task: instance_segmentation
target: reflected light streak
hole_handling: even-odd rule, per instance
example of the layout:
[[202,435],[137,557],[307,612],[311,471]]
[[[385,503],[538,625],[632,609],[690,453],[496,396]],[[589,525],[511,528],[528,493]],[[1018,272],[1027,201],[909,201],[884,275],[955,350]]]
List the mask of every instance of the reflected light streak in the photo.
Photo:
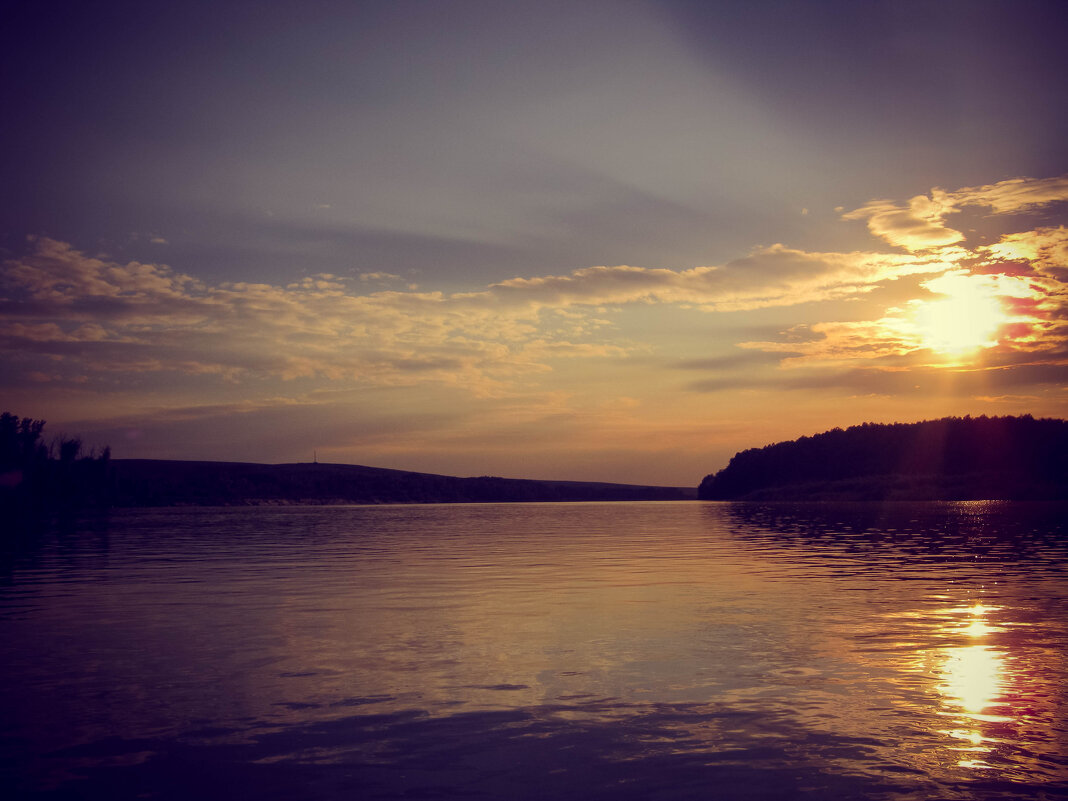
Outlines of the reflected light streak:
[[970,612],[974,618],[965,626],[964,633],[971,637],[982,637],[996,630],[988,625],[982,616],[989,610],[978,602],[971,608]]
[[981,713],[993,704],[1000,694],[1002,683],[1001,678],[1004,654],[988,645],[974,645],[960,648],[947,649],[947,657],[943,670],[944,683],[938,688],[950,702],[964,711],[969,717],[988,718]]
[[[942,732],[957,741],[963,741],[961,745],[950,746],[950,750],[964,752],[968,755],[956,762],[959,767],[971,769],[988,769],[992,768],[979,756],[994,751],[990,744],[996,741],[984,735],[979,726],[984,723],[1010,722],[1012,718],[986,713],[989,708],[1000,704],[1005,682],[1005,652],[987,644],[977,643],[972,645],[943,649],[945,660],[940,671],[942,682],[938,687],[948,714],[956,717],[970,726]],[[991,610],[977,601],[973,606],[965,610],[972,618],[964,623],[956,622],[947,628],[947,633],[960,634],[978,640],[999,629],[988,624],[984,616]]]

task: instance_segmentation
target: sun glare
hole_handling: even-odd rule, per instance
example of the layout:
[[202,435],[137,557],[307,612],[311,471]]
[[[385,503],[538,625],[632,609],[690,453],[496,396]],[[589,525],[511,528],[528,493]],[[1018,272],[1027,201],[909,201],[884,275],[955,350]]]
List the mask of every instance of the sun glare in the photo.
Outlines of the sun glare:
[[998,345],[997,330],[1010,321],[1001,301],[986,285],[962,275],[947,275],[924,285],[935,292],[949,296],[942,300],[916,301],[914,305],[917,332],[924,347],[940,353],[957,356]]

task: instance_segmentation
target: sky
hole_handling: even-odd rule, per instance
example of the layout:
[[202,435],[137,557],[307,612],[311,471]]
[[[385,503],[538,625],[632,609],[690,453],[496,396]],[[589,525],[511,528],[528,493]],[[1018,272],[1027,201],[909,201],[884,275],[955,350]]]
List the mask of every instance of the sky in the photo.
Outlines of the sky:
[[906,422],[951,415],[1068,414],[1068,4],[1058,1],[869,2],[451,2],[57,2],[5,3],[0,15],[0,406],[128,458],[351,463],[437,473],[695,486],[739,450],[865,422]]

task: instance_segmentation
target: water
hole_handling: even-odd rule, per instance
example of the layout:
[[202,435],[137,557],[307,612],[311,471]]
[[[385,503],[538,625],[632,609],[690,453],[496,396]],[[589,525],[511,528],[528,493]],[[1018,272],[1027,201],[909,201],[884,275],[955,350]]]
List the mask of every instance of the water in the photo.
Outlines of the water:
[[25,798],[356,798],[893,798],[1056,798],[1068,792],[1068,517],[1065,506],[995,503],[799,506],[673,502],[641,503],[128,510],[114,513],[110,521],[22,541],[0,567],[0,785]]

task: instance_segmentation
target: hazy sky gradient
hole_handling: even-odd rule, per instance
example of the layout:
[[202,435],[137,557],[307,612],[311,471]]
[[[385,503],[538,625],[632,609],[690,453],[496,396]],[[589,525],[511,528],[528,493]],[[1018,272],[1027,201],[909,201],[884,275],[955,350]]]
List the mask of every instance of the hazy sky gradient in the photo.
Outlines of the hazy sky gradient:
[[[1068,279],[1067,6],[1060,2],[588,2],[164,3],[26,3],[4,9],[0,33],[4,155],[0,163],[0,384],[5,408],[112,446],[116,457],[205,458],[276,462],[319,459],[448,473],[694,484],[740,448],[863,421],[915,420],[953,414],[1068,412],[1065,283]],[[955,351],[937,322],[993,303],[1002,315],[979,347]]]

